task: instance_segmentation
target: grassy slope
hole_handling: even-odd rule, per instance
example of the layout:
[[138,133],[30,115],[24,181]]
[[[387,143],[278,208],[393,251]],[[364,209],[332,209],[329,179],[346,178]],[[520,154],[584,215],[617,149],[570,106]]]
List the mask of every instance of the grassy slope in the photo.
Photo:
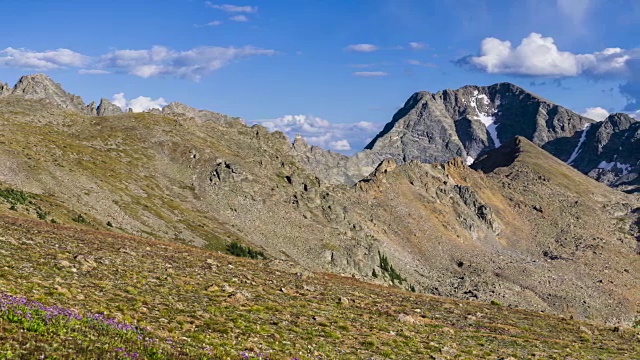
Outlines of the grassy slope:
[[271,351],[271,359],[299,357],[359,359],[371,357],[405,359],[426,358],[430,355],[462,359],[491,358],[630,358],[640,352],[640,332],[632,329],[619,329],[500,306],[433,297],[372,285],[333,275],[307,273],[287,263],[238,259],[199,249],[112,233],[50,224],[5,213],[0,218],[0,291],[77,310],[82,313],[104,313],[109,317],[148,328],[141,333],[142,339],[115,331],[98,330],[78,324],[52,327],[39,332],[27,331],[23,323],[9,321],[0,315],[0,358],[32,358],[44,354],[49,357],[124,358],[123,350],[149,358],[240,358],[239,352],[247,349],[253,352]]

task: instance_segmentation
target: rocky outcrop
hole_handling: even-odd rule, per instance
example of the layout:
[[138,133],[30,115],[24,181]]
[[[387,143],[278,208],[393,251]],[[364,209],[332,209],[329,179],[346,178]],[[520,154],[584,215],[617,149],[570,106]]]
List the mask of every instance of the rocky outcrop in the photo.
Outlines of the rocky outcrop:
[[0,82],[0,97],[3,97],[11,94],[12,93],[12,89],[11,88],[8,84],[4,83],[4,84]]
[[323,149],[319,147],[307,144],[302,137],[297,136],[292,144],[291,150],[295,158],[308,170],[323,181],[332,184],[345,184],[352,185],[365,177],[371,173],[382,159],[381,157],[374,153],[366,150],[351,157]]
[[581,132],[579,143],[574,150],[570,164],[580,171],[597,180],[606,184],[623,188],[636,189],[640,188],[640,121],[621,113],[611,115],[603,121],[588,126]]
[[[461,157],[470,163],[481,154],[487,150],[499,147],[501,143],[519,135],[527,138],[537,145],[541,146],[559,138],[570,138],[577,132],[593,121],[552,103],[510,83],[501,83],[489,86],[466,86],[456,90],[446,90],[435,93],[419,92],[412,95],[402,108],[394,116],[392,120],[366,147],[382,157],[390,157],[403,162],[414,160],[430,163],[447,161],[455,157]],[[568,158],[577,143],[576,139],[560,144],[556,144],[547,149],[562,160]]]
[[160,110],[155,109],[149,112],[161,114],[167,116],[192,118],[199,122],[212,121],[220,122],[233,121],[242,121],[238,118],[232,117],[206,110],[199,110],[178,102],[171,102]]
[[109,101],[108,99],[102,98],[97,108],[97,116],[110,116],[122,114],[124,113],[121,108],[114,104]]
[[21,77],[13,89],[11,95],[20,96],[30,99],[44,99],[65,109],[73,110],[86,115],[95,115],[95,105],[93,108],[89,105],[85,105],[81,97],[68,93],[62,88],[60,84],[56,83],[46,75],[42,74],[35,74]]

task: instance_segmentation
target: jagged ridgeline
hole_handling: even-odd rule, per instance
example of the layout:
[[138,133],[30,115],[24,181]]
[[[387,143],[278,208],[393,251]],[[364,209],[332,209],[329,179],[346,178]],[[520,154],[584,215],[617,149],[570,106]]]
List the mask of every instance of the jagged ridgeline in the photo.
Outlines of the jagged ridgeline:
[[[16,207],[12,214],[36,218],[35,208],[64,225],[105,230],[188,244],[223,252],[232,251],[261,259],[279,266],[337,273],[394,287],[454,298],[478,300],[608,322],[632,324],[639,311],[638,198],[633,192],[637,183],[637,121],[618,114],[601,123],[582,117],[510,84],[414,94],[364,152],[349,157],[310,146],[299,138],[292,143],[281,133],[246,125],[239,119],[175,103],[146,113],[123,112],[105,99],[94,109],[42,74],[22,78],[15,87],[0,87],[0,180],[2,188],[25,192],[34,198],[34,205]],[[585,173],[630,193],[619,191],[589,178]],[[1,199],[3,211],[13,205]],[[73,221],[81,214],[84,222]]]

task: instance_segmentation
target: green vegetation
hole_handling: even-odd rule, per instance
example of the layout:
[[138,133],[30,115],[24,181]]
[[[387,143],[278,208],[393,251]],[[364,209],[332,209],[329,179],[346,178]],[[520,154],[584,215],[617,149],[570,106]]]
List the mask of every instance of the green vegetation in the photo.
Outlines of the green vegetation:
[[88,221],[82,214],[78,213],[77,215],[72,217],[71,220],[79,224],[87,224],[88,222]]
[[44,221],[45,220],[46,220],[50,213],[39,206],[37,207],[36,208],[36,214],[38,218],[39,219]]
[[[389,261],[387,256],[378,251],[379,259],[379,266],[381,270],[384,279],[388,279],[395,285],[397,280],[398,285],[401,285],[408,280],[395,270],[393,266]],[[415,293],[417,290],[413,284],[408,284],[405,288],[407,290]],[[371,275],[375,278],[378,278],[378,274],[374,268]]]
[[262,252],[241,244],[237,242],[232,242],[228,244],[226,249],[228,253],[234,256],[255,259],[267,259],[266,255]]
[[401,276],[394,268],[392,264],[389,263],[388,257],[380,252],[378,252],[379,258],[379,264],[381,271],[382,269],[383,276],[386,275],[394,285],[396,281],[401,285],[406,279]]
[[[250,261],[196,248],[106,232],[87,231],[77,227],[48,225],[33,218],[21,217],[0,209],[0,248],[8,256],[0,256],[0,289],[18,299],[16,311],[0,315],[0,359],[68,358],[117,359],[153,359],[266,359],[266,354],[271,359],[405,359],[456,358],[465,359],[532,358],[532,348],[536,358],[561,359],[628,359],[640,352],[640,330],[610,327],[539,313],[481,303],[414,294],[397,288],[361,283],[352,278],[329,274],[299,275],[298,271],[272,270],[269,262]],[[54,313],[71,314],[71,321],[47,321],[41,310],[51,314],[56,306]],[[23,295],[45,306],[45,310],[30,300],[24,302]],[[118,326],[102,325],[112,318]],[[592,334],[587,337],[580,327],[587,328]],[[102,314],[100,320],[95,322],[92,314]]]
[[13,206],[18,205],[25,205],[30,201],[31,196],[23,191],[10,188],[0,189],[0,197]]

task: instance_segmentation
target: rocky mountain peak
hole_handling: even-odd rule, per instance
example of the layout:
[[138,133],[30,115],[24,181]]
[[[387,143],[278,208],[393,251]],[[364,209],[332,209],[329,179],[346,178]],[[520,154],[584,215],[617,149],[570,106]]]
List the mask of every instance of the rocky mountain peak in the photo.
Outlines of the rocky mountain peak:
[[[455,90],[444,90],[434,93],[422,91],[413,94],[385,127],[366,147],[383,158],[391,157],[400,162],[407,162],[413,160],[430,163],[435,162],[445,162],[455,157],[462,157],[469,164],[485,152],[498,147],[504,142],[516,136],[523,136],[539,146],[548,145],[548,150],[561,159],[568,158],[580,139],[571,137],[593,121],[555,104],[510,83],[498,83],[490,86],[468,85]],[[554,142],[560,138],[571,138],[565,143]]]
[[87,106],[83,101],[81,97],[69,93],[64,90],[61,85],[53,81],[48,75],[40,74],[27,75],[20,78],[10,94],[24,97],[30,99],[44,99],[66,109],[77,111],[84,114],[91,115],[95,115],[95,107]]
[[121,108],[111,102],[107,99],[106,98],[102,98],[97,108],[97,115],[100,116],[110,116],[122,114],[124,113]]
[[604,123],[608,123],[616,130],[627,129],[633,124],[639,121],[633,118],[627,114],[623,113],[613,113],[608,116],[604,121]]

